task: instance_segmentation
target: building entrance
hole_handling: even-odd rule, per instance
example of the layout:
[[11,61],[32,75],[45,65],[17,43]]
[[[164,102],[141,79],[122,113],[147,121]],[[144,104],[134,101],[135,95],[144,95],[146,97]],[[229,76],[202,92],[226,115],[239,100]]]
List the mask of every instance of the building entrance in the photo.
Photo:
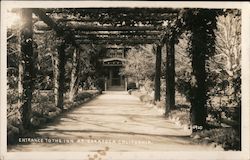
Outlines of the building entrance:
[[122,90],[122,91],[126,90],[126,79],[121,73],[121,69],[123,65],[123,64],[126,60],[125,55],[125,48],[114,48],[110,47],[112,48],[107,49],[107,51],[103,52],[103,58],[99,60],[102,61],[102,65],[104,70],[105,84],[105,90]]
[[121,80],[122,82],[122,77],[119,72],[119,68],[118,67],[114,67],[111,72],[113,72],[110,74],[112,74],[110,78],[111,82],[111,86],[118,86],[122,85]]

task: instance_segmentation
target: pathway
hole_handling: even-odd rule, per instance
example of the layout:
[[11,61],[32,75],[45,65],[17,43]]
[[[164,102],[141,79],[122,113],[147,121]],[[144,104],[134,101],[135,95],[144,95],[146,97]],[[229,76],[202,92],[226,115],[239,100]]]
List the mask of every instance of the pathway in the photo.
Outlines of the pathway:
[[[9,147],[9,151],[94,151],[108,147],[110,151],[187,151],[214,150],[216,149],[210,146],[193,144],[191,138],[189,138],[189,132],[177,127],[171,122],[167,120],[153,108],[142,104],[137,97],[129,95],[125,92],[109,91],[97,97],[93,100],[63,115],[54,122],[35,132],[34,139],[31,140],[43,141],[43,143],[25,143],[23,142],[18,145]],[[22,139],[24,142],[26,139]]]

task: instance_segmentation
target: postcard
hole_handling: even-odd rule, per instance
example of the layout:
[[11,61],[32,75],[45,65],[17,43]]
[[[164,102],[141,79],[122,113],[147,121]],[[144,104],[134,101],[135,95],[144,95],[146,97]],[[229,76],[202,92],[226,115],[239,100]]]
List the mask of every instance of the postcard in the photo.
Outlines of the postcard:
[[187,1],[183,2],[151,1],[2,1],[1,6],[1,102],[1,137],[0,160],[7,160],[62,160],[71,159],[80,160],[141,159],[145,160],[160,159],[230,159],[245,160],[249,159],[249,127],[250,67],[249,63],[250,37],[250,2],[195,2]]

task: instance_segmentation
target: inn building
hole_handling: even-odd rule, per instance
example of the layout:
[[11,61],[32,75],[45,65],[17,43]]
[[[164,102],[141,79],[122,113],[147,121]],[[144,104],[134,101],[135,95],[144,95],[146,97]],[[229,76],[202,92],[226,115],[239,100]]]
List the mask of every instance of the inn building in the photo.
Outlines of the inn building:
[[107,47],[106,50],[104,50],[100,59],[99,60],[101,63],[103,73],[103,77],[102,77],[104,84],[104,89],[105,91],[109,90],[118,91],[127,90],[128,78],[121,74],[121,70],[123,66],[123,65],[126,61],[126,54],[129,49],[130,48],[122,47]]

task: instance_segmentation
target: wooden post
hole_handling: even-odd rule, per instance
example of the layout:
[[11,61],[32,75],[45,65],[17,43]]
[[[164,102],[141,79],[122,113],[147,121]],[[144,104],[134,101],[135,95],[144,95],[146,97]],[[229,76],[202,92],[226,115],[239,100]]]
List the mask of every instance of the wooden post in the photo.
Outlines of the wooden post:
[[19,55],[18,56],[20,60],[19,59],[18,66],[18,103],[17,101],[18,108],[21,108],[22,106],[22,99],[21,99],[23,92],[23,87],[22,83],[23,79],[23,65],[21,59],[22,61],[21,46],[21,33],[19,30],[18,35],[18,49],[17,47]]
[[157,45],[156,53],[156,57],[155,72],[155,86],[154,99],[155,103],[156,101],[160,101],[160,95],[161,87],[160,89],[161,84],[160,80],[161,76],[161,62],[162,56],[161,49],[162,49],[160,45]]
[[112,71],[113,70],[109,69],[109,77],[110,81],[109,86],[112,86]]
[[65,78],[65,66],[66,62],[65,51],[66,46],[64,40],[60,39],[58,45],[57,49],[59,57],[59,64],[58,66],[59,72],[58,85],[59,83],[58,90],[58,98],[57,107],[63,110],[64,100],[64,94]]
[[166,108],[165,115],[167,115],[170,109],[171,110],[175,105],[175,50],[174,46],[175,44],[174,39],[174,35],[172,35],[172,38],[168,39],[166,43],[166,49],[167,53],[166,60]]
[[[216,18],[219,14],[215,11],[198,9],[196,10],[192,10],[187,18],[192,20],[192,22],[197,22],[189,24],[190,30],[192,33],[190,38],[191,46],[190,52],[192,57],[192,65],[193,73],[194,77],[191,77],[194,79],[192,85],[192,89],[191,91],[192,95],[190,100],[191,104],[191,111],[190,109],[191,114],[192,130],[195,131],[201,130],[207,127],[206,121],[207,113],[207,80],[206,65],[206,61],[210,56],[214,54],[215,50],[215,43],[214,30],[216,27],[216,22],[217,22]],[[209,24],[206,23],[209,22]]]
[[192,51],[192,63],[193,73],[195,77],[196,81],[196,85],[192,89],[193,97],[191,100],[191,120],[193,127],[193,131],[202,130],[204,126],[205,128],[206,120],[206,109],[206,90],[207,92],[206,85],[206,71],[205,67],[206,53],[207,48],[206,43],[201,43],[199,42],[203,40],[203,37],[206,37],[206,30],[196,31],[197,30],[193,31],[193,36],[191,40],[192,41],[192,45],[194,49]]
[[104,90],[107,91],[107,84],[108,80],[105,76],[104,83]]
[[72,57],[72,64],[71,77],[70,82],[69,97],[69,101],[73,102],[74,97],[75,93],[75,83],[77,78],[76,76],[77,60],[77,55],[78,49],[74,48],[74,51]]
[[22,72],[22,68],[24,73],[18,73],[22,75],[22,86],[23,90],[21,100],[21,106],[20,110],[21,118],[23,125],[24,129],[28,129],[32,126],[30,124],[31,114],[31,110],[32,100],[33,96],[32,95],[34,88],[34,72],[33,51],[33,37],[32,16],[32,10],[30,9],[22,9],[21,11],[22,23],[23,23],[20,34],[21,42],[21,57],[20,62],[22,62],[22,66],[18,72]]
[[125,91],[127,91],[128,84],[128,80],[127,77],[124,78],[125,82]]
[[51,55],[53,67],[53,75],[54,79],[53,77],[54,85],[54,89],[53,87],[54,92],[54,96],[55,106],[58,106],[58,90],[59,86],[58,82],[59,72],[58,66],[59,62],[58,57],[60,56],[56,55]]

